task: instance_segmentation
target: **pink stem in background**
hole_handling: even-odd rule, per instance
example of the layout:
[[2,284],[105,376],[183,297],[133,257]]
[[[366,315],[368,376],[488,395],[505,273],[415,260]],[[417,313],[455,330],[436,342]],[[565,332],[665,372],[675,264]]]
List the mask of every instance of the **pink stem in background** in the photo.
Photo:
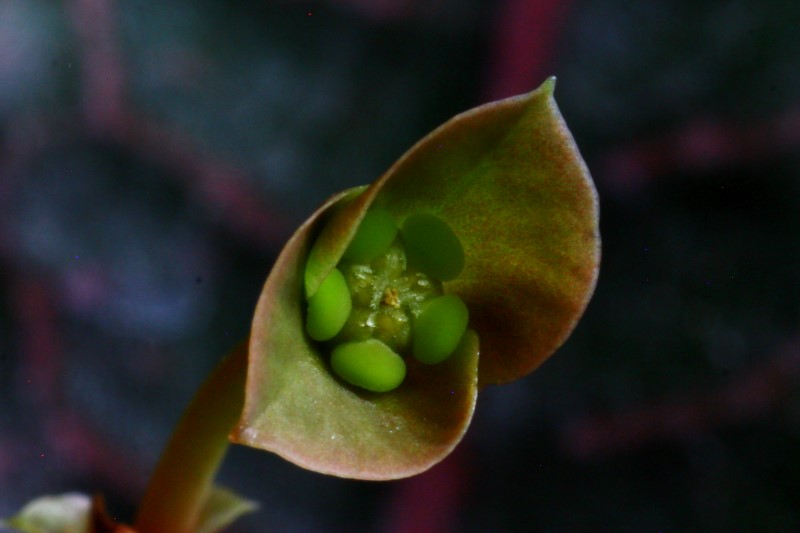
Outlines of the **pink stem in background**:
[[622,413],[605,415],[590,415],[573,421],[566,426],[561,435],[561,445],[568,453],[581,459],[624,452],[644,446],[655,441],[672,441],[705,434],[730,425],[745,423],[765,416],[784,407],[788,396],[795,390],[800,382],[800,337],[787,342],[767,363],[732,378],[714,392],[676,399]]
[[[63,343],[58,326],[57,298],[48,285],[29,275],[14,276],[10,284],[13,289],[12,299],[19,335],[19,354],[21,363],[17,373],[18,386],[28,390],[20,396],[28,400],[28,407],[40,421],[41,431],[36,437],[42,441],[39,445],[28,442],[24,453],[36,453],[38,462],[43,469],[55,462],[62,469],[67,469],[98,480],[98,485],[129,494],[135,489],[142,486],[146,478],[144,469],[137,461],[120,452],[79,414],[64,396],[64,384],[62,380],[65,370]],[[26,468],[33,462],[25,460],[22,466]],[[7,476],[11,468],[5,468]]]
[[57,406],[61,401],[59,392],[61,384],[60,377],[63,371],[61,359],[62,349],[60,336],[57,330],[57,314],[52,293],[41,283],[33,279],[20,276],[11,283],[13,304],[17,325],[22,363],[19,370],[19,378],[28,390],[23,396],[32,400],[33,405]]
[[464,499],[469,488],[467,471],[464,457],[468,443],[462,442],[452,454],[426,472],[414,477],[399,481],[395,487],[395,494],[389,501],[389,506],[384,518],[385,526],[380,529],[386,533],[455,533],[459,531]]
[[138,497],[145,484],[151,466],[143,464],[140,457],[133,452],[135,448],[126,442],[122,447],[110,439],[103,433],[102,428],[97,427],[83,415],[70,407],[52,410],[52,416],[48,416],[43,430],[47,436],[48,446],[59,462],[62,469],[72,471],[87,479],[92,480],[92,486],[86,487],[87,491],[100,491],[105,492],[112,490],[132,500]]
[[506,0],[496,11],[496,19],[492,29],[489,47],[489,58],[486,76],[484,101],[491,101],[527,92],[540,85],[545,78],[553,74],[550,70],[562,30],[572,3],[565,0]]
[[116,6],[113,0],[71,0],[69,7],[74,29],[81,45],[82,53],[81,69],[83,86],[82,91],[85,119],[90,130],[100,134],[118,129],[123,126],[125,103],[125,80],[123,62],[115,36],[118,32],[115,17]]
[[635,142],[612,151],[599,161],[600,174],[614,193],[636,192],[652,179],[680,172],[702,173],[790,153],[800,147],[800,106],[773,117],[754,124],[745,125],[725,123],[717,119],[698,117],[684,125],[681,129],[656,139]]
[[126,119],[126,128],[116,132],[115,139],[142,156],[158,163],[210,212],[210,218],[221,222],[227,229],[259,250],[277,250],[289,238],[291,229],[288,223],[288,217],[266,201],[264,192],[257,189],[243,171],[230,164],[215,158],[176,130],[156,124],[153,120],[142,119],[129,114]]

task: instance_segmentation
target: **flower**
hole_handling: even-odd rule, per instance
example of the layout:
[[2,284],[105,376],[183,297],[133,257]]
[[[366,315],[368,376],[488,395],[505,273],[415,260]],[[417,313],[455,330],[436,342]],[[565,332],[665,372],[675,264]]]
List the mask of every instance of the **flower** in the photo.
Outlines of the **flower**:
[[[272,451],[303,467],[326,474],[363,479],[395,479],[420,473],[445,457],[463,437],[473,414],[479,388],[514,381],[533,371],[567,339],[587,305],[596,284],[600,257],[597,195],[587,169],[553,99],[555,81],[553,77],[531,93],[485,105],[456,116],[417,143],[373,184],[334,195],[299,228],[284,248],[264,286],[252,323],[245,405],[240,422],[231,437],[234,442]],[[427,213],[442,219],[458,236],[465,253],[464,269],[458,277],[443,284],[445,293],[458,296],[469,308],[469,328],[455,355],[433,367],[408,360],[408,374],[402,385],[387,393],[371,393],[345,384],[331,372],[327,351],[305,333],[305,293],[312,294],[340,260],[370,207],[380,207],[401,222],[416,213]]]

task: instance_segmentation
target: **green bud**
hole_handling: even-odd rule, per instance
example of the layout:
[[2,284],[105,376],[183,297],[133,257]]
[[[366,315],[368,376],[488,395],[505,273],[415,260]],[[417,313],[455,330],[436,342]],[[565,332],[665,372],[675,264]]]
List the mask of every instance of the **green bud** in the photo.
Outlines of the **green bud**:
[[466,330],[468,321],[468,310],[463,301],[455,295],[445,295],[428,301],[424,304],[420,313],[414,322],[412,330],[412,351],[416,359],[425,364],[434,364],[444,361],[454,352]]
[[440,281],[449,281],[457,277],[463,269],[465,260],[463,248],[458,238],[452,230],[444,221],[433,215],[424,213],[409,216],[404,222],[401,231],[405,246],[408,263],[412,267]]
[[369,263],[386,251],[394,240],[397,233],[397,226],[393,216],[386,210],[379,208],[371,208],[364,216],[353,238],[343,256],[342,260],[357,263]]
[[334,348],[331,357],[331,364],[334,371],[339,377],[351,384],[373,392],[388,392],[399,386],[405,378],[406,372],[406,365],[402,358],[382,342],[374,339],[345,343]]
[[339,270],[333,269],[322,283],[317,291],[308,301],[308,310],[306,320],[306,329],[309,336],[314,340],[323,341],[331,339],[342,329],[350,314],[352,307],[351,295],[345,278]]

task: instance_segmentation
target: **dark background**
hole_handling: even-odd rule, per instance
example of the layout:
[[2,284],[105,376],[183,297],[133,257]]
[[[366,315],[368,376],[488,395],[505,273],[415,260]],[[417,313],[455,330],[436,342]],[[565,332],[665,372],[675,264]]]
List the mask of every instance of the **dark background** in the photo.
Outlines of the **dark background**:
[[223,467],[221,482],[262,503],[262,511],[235,524],[236,532],[800,531],[800,279],[800,3],[795,1],[455,0],[202,1],[0,0],[0,516],[6,516],[40,494],[104,491],[114,515],[128,521],[170,428],[213,363],[248,331],[250,316],[269,267],[292,230],[330,193],[375,179],[418,138],[454,114],[489,100],[532,90],[550,73],[559,76],[556,97],[596,180],[600,195],[604,256],[597,292],[574,336],[541,370],[516,384],[483,390],[472,427],[454,456],[417,479],[382,484],[348,481],[306,472],[269,454],[236,447]]

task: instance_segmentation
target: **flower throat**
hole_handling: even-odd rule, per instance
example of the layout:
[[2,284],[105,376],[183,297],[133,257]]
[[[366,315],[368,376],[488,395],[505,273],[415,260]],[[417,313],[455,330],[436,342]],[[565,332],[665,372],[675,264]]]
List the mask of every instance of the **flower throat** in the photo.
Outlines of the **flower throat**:
[[325,344],[331,351],[331,367],[334,373],[350,384],[374,392],[386,392],[400,386],[406,376],[406,360],[411,355],[424,364],[437,364],[449,358],[455,351],[467,327],[468,313],[465,305],[458,296],[444,294],[442,282],[455,279],[464,267],[464,253],[460,241],[445,222],[432,215],[424,213],[408,216],[399,230],[393,216],[383,209],[373,208],[367,212],[340,262],[323,281],[317,291],[307,299],[306,331],[311,338]]

